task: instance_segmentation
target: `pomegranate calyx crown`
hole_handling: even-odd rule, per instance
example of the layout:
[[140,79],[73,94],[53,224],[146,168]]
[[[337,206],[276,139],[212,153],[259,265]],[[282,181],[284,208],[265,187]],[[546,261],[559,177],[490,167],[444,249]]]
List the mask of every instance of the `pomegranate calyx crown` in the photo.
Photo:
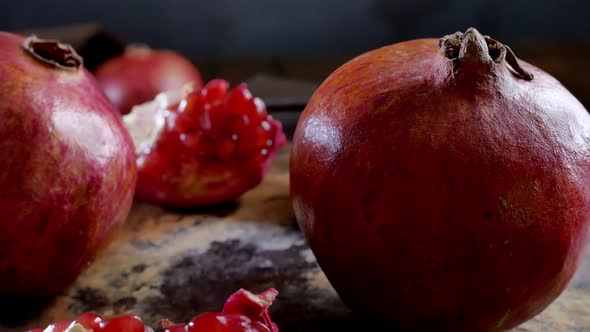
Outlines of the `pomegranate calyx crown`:
[[36,59],[48,65],[58,68],[73,71],[77,71],[83,64],[83,59],[74,49],[71,45],[54,40],[49,40],[41,39],[34,35],[31,35],[23,41],[22,46],[25,51],[26,51]]
[[455,68],[470,62],[492,65],[493,63],[498,64],[505,60],[514,73],[519,77],[525,80],[529,81],[534,78],[533,74],[524,69],[520,64],[516,56],[509,46],[502,43],[488,36],[484,36],[476,29],[471,27],[464,33],[458,31],[452,34],[445,36],[439,40],[439,46],[445,57],[453,61]]

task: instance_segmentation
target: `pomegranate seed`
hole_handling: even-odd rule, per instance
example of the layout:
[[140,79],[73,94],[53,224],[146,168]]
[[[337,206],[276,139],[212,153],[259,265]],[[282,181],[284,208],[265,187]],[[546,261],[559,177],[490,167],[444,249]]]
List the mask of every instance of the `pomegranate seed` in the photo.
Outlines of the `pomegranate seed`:
[[209,81],[201,91],[201,95],[205,103],[209,103],[213,104],[222,102],[229,88],[229,84],[227,81],[220,79],[214,79]]
[[103,320],[101,316],[96,313],[92,312],[88,312],[81,315],[76,318],[75,322],[80,324],[86,328],[89,329],[96,329]]
[[60,321],[52,324],[52,329],[49,329],[50,331],[55,332],[64,332],[71,324],[72,326],[72,321]]
[[242,135],[239,138],[238,145],[238,149],[240,154],[247,154],[256,152],[268,147],[267,142],[270,139],[274,136],[273,129],[269,124],[268,130],[261,125],[247,131],[243,131]]
[[249,114],[248,109],[248,104],[252,99],[252,95],[248,89],[246,84],[242,83],[236,87],[228,94],[227,99],[225,103],[226,109],[227,114]]
[[218,156],[220,160],[228,160],[232,158],[236,147],[236,144],[234,140],[233,141],[231,137],[224,139],[218,141],[216,145],[217,156]]
[[209,111],[209,115],[212,129],[211,129],[214,134],[220,132],[224,127],[226,114],[224,105],[221,103],[217,103],[215,104],[211,104],[211,107]]
[[255,123],[259,123],[267,118],[268,114],[264,103],[260,98],[256,97],[251,100],[247,103],[247,113],[251,120]]
[[203,100],[198,92],[193,92],[186,97],[186,99],[181,102],[179,108],[179,113],[174,122],[174,130],[180,132],[184,132],[199,128],[201,126],[209,120],[201,120],[201,114],[203,113],[205,104]]
[[99,331],[104,332],[145,332],[145,328],[141,320],[137,316],[129,315],[126,315],[117,317],[104,321],[99,324]]
[[271,130],[271,126],[269,122],[266,121],[262,121],[260,124],[260,125],[264,130],[269,131]]
[[209,104],[205,104],[205,108],[202,112],[198,118],[198,122],[199,126],[200,129],[206,131],[211,130],[212,126],[210,116],[209,109],[211,108]]
[[203,331],[212,332],[222,332],[227,325],[227,318],[219,313],[206,313],[196,317],[192,320],[187,329],[188,332],[199,332]]
[[193,133],[181,133],[179,137],[184,146],[193,149],[197,148],[201,139],[202,136],[200,132],[195,132]]
[[206,136],[202,136],[199,146],[197,150],[197,155],[202,158],[209,159],[215,158],[217,157],[217,153],[216,148],[217,148],[216,139],[215,137]]

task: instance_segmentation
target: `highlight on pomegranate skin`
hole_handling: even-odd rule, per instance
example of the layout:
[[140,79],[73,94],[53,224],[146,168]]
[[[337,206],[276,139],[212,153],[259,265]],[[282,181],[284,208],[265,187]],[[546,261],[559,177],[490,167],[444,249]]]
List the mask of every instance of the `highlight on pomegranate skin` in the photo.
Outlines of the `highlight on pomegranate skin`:
[[126,220],[132,204],[136,179],[136,163],[133,144],[117,112],[101,91],[92,75],[84,68],[82,59],[71,45],[34,36],[27,37],[7,32],[0,32],[0,216],[0,296],[53,296],[63,292],[110,241],[116,229]]
[[188,323],[175,324],[167,320],[163,320],[162,325],[165,332],[207,332],[211,331],[220,332],[279,332],[277,325],[272,320],[269,312],[269,308],[272,304],[278,294],[276,290],[271,288],[259,294],[254,294],[246,290],[242,289],[230,296],[221,312],[212,312],[204,313],[194,318]]
[[286,142],[281,123],[268,114],[264,103],[260,98],[254,97],[243,83],[230,90],[229,82],[216,78],[197,90],[193,84],[187,84],[182,89],[160,93],[153,101],[134,107],[131,113],[124,116],[124,122],[134,141],[137,156],[138,178],[136,198],[143,201],[171,207],[190,207],[210,205],[234,200],[261,182],[277,152]]

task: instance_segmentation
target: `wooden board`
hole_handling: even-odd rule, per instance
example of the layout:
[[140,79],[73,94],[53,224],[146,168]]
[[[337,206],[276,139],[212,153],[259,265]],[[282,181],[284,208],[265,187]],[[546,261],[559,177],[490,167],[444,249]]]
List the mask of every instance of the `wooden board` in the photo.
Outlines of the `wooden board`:
[[[174,321],[185,321],[202,311],[219,310],[227,296],[240,287],[259,292],[268,287],[276,287],[281,293],[271,311],[282,332],[348,331],[367,331],[364,323],[356,319],[342,303],[317,265],[301,234],[295,225],[288,194],[288,150],[284,149],[277,158],[269,175],[261,185],[249,192],[236,204],[198,211],[170,211],[140,203],[135,204],[127,223],[109,247],[78,279],[62,296],[42,301],[2,299],[0,311],[0,331],[22,331],[29,327],[44,326],[51,321],[70,318],[85,311],[93,310],[109,316],[132,312],[141,316],[149,324],[157,328],[160,318],[169,318]],[[568,289],[542,314],[515,331],[590,331],[590,255],[586,254],[584,262]]]

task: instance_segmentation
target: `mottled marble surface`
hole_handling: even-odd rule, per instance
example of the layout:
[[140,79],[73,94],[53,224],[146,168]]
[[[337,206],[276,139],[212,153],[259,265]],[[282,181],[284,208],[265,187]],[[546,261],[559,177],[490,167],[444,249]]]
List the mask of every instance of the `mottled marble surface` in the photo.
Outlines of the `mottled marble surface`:
[[[172,211],[136,202],[126,225],[117,235],[114,241],[63,295],[47,300],[0,299],[0,331],[23,331],[28,327],[43,326],[50,321],[70,318],[82,312],[92,310],[108,316],[132,312],[144,318],[147,324],[157,327],[162,317],[176,321],[185,321],[202,311],[219,310],[227,296],[240,287],[258,291],[275,286],[281,293],[272,309],[273,317],[283,332],[348,331],[366,331],[362,321],[356,319],[342,303],[317,265],[301,234],[296,227],[288,195],[288,152],[285,148],[273,165],[273,169],[262,185],[249,192],[236,204],[198,211]],[[587,253],[583,264],[567,290],[544,312],[514,331],[590,331],[590,253]]]

